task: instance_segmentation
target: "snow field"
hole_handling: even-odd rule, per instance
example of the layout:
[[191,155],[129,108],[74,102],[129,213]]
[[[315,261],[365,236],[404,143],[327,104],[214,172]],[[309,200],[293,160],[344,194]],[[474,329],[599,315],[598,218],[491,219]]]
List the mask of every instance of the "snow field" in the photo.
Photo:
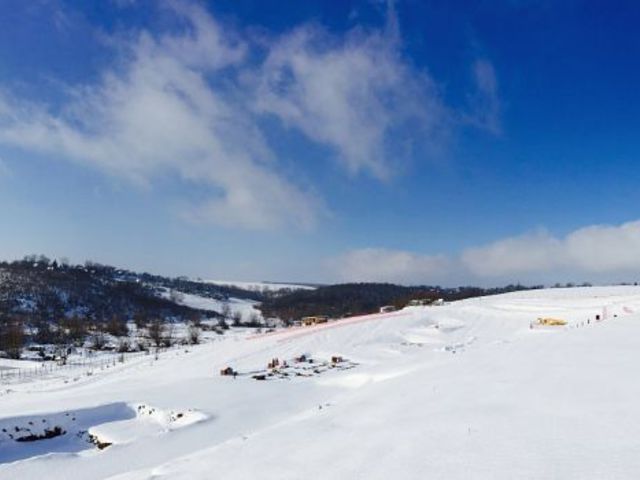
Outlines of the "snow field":
[[[11,446],[23,450],[17,457],[0,448],[0,478],[68,478],[71,473],[82,478],[153,479],[286,479],[489,478],[493,479],[540,478],[634,479],[640,467],[637,444],[640,437],[640,385],[636,380],[640,371],[640,287],[594,287],[530,291],[468,300],[439,307],[413,307],[392,315],[338,322],[326,328],[293,329],[250,339],[234,335],[194,349],[188,354],[162,357],[157,361],[136,365],[82,384],[66,384],[42,390],[35,384],[16,385],[11,393],[0,397],[0,423],[39,415],[104,408],[108,405],[153,405],[160,418],[100,418],[90,429],[118,442],[104,450],[42,447],[54,439]],[[256,381],[248,374],[235,378],[218,375],[228,365],[241,372],[263,370],[272,358],[291,359],[303,353],[323,362],[338,354],[359,365],[349,370],[328,369],[319,375],[274,381]],[[568,320],[567,327],[528,328],[532,319],[550,316]],[[195,414],[182,428],[172,428],[166,419],[188,410]],[[600,323],[592,320],[605,309],[608,317]]]

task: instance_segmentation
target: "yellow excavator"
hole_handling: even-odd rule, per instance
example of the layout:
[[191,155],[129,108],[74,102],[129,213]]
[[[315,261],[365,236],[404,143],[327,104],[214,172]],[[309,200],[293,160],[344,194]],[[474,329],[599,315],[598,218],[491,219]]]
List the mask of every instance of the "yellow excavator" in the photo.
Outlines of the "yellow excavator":
[[567,325],[567,321],[563,320],[564,319],[550,318],[542,318],[542,317],[537,319],[536,325],[541,326],[563,326]]

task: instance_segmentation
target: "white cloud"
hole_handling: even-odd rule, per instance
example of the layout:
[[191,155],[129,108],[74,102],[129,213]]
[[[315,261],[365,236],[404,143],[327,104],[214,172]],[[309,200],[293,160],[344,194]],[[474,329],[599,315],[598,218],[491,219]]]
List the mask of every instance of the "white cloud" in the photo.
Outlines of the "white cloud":
[[343,281],[371,281],[409,283],[419,283],[438,282],[447,274],[451,262],[444,256],[430,256],[420,255],[408,252],[378,248],[365,248],[352,251],[330,262],[332,267],[336,270],[338,278]]
[[481,277],[506,276],[512,274],[516,274],[548,271],[558,267],[563,258],[562,242],[555,238],[545,231],[540,231],[516,237],[505,238],[485,246],[470,248],[464,251],[461,256],[461,262],[471,273]]
[[[385,179],[418,147],[423,158],[443,145],[455,129],[457,115],[443,103],[433,80],[401,55],[400,37],[392,1],[388,5],[387,28],[368,30],[358,28],[337,37],[317,26],[305,25],[264,42],[255,40],[232,28],[220,25],[200,4],[177,0],[162,3],[172,10],[181,27],[157,34],[142,30],[109,42],[119,57],[95,84],[70,87],[68,103],[55,108],[31,104],[0,89],[0,142],[90,166],[152,189],[161,177],[176,176],[186,185],[210,192],[208,198],[182,212],[185,218],[227,226],[262,229],[289,226],[312,227],[325,210],[321,200],[281,172],[273,146],[279,140],[266,136],[263,120],[274,117],[308,137],[312,142],[332,148],[346,169],[353,173],[364,171]],[[486,97],[496,97],[495,73],[486,64],[476,65],[478,89]]]
[[416,69],[399,54],[399,44],[394,28],[366,32],[362,30],[351,31],[345,38],[336,38],[317,26],[304,26],[273,42],[260,72],[255,105],[257,111],[273,114],[289,127],[297,129],[316,142],[330,146],[351,173],[366,171],[381,179],[387,177],[395,162],[413,148],[413,142],[420,142],[422,148],[437,147],[446,137],[451,127],[448,109],[443,104],[433,81],[427,74]]
[[544,230],[504,239],[485,245],[466,249],[458,255],[448,257],[444,255],[424,255],[408,252],[379,249],[363,249],[350,252],[333,262],[335,275],[342,280],[355,280],[395,281],[403,283],[430,283],[449,284],[472,283],[543,282],[550,283],[570,281],[630,281],[640,279],[640,220],[617,225],[596,225],[578,229],[563,237],[556,237]]
[[481,276],[501,276],[539,272],[565,272],[576,275],[606,275],[624,274],[628,272],[640,271],[640,220],[615,226],[599,225],[590,226],[576,230],[560,239],[544,232],[505,239],[486,246],[467,250],[462,256],[463,263],[474,273]]
[[585,271],[601,273],[613,271],[640,271],[640,221],[635,221],[616,226],[597,225],[580,229],[567,236],[564,240],[565,249],[572,262],[578,268]]
[[470,111],[463,115],[466,121],[470,124],[494,134],[500,134],[502,130],[501,121],[501,103],[499,98],[498,79],[493,65],[488,59],[477,59],[472,66],[473,77],[476,87],[476,92],[470,96]]
[[142,31],[133,42],[122,46],[122,65],[105,73],[99,84],[73,88],[71,101],[54,115],[42,107],[4,100],[0,105],[0,141],[49,154],[54,154],[102,169],[114,175],[125,177],[139,184],[151,185],[158,176],[177,174],[185,183],[210,186],[213,196],[202,205],[196,205],[185,216],[224,225],[252,228],[269,228],[288,223],[309,227],[314,223],[319,207],[313,196],[304,193],[277,172],[273,164],[272,153],[252,118],[235,98],[233,87],[215,86],[213,81],[226,74],[233,67],[242,64],[247,46],[234,40],[201,7],[177,3],[175,11],[187,21],[188,29],[182,33],[154,36]]

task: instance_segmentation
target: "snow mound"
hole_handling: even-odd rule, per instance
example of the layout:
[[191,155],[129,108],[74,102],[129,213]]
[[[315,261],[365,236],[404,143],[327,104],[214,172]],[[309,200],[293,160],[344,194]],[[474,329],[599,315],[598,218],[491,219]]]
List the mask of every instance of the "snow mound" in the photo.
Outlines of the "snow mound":
[[129,443],[148,436],[167,432],[206,420],[207,416],[201,412],[192,409],[176,410],[163,410],[143,404],[130,404],[118,402],[91,408],[0,419],[0,464],[53,453],[76,453],[97,448],[101,450],[115,444]]
[[180,410],[165,410],[157,408],[144,404],[138,404],[136,408],[138,419],[145,418],[155,422],[162,427],[169,430],[180,428],[205,420],[209,417],[203,413],[192,409]]
[[207,420],[208,416],[201,412],[191,409],[166,410],[141,403],[130,405],[130,409],[136,413],[134,417],[97,426],[90,429],[90,433],[99,440],[111,444],[125,444],[140,440],[144,438],[168,432]]
[[135,412],[127,403],[118,402],[91,408],[0,419],[0,463],[6,463],[37,456],[55,453],[74,453],[93,448],[93,442],[89,432],[91,428],[97,425],[118,421],[124,421],[135,418]]
[[414,345],[419,346],[432,345],[436,346],[444,344],[444,340],[442,337],[442,331],[435,325],[431,325],[427,327],[417,327],[409,330],[402,335],[402,343],[405,345]]
[[437,326],[441,331],[445,332],[454,331],[463,328],[466,324],[460,320],[455,318],[446,317],[438,320],[437,322]]

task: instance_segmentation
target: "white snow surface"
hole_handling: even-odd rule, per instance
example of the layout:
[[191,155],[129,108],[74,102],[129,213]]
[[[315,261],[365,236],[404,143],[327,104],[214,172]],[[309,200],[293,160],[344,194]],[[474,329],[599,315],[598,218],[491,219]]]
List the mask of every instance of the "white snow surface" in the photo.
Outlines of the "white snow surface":
[[[252,300],[230,297],[228,301],[224,301],[182,292],[176,291],[177,295],[177,303],[193,308],[203,310],[213,311],[221,313],[226,304],[230,308],[231,312],[240,312],[244,320],[248,320],[253,314],[261,318],[261,312],[257,307],[260,303]],[[171,299],[171,291],[167,289],[162,294],[163,298]]]
[[206,283],[210,283],[225,286],[230,286],[240,288],[247,290],[268,291],[293,290],[312,290],[316,288],[312,286],[299,284],[289,283],[267,282],[234,281],[214,280],[202,280]]
[[[0,434],[0,479],[255,479],[541,479],[633,479],[640,470],[640,340],[640,287],[593,287],[528,291],[467,300],[438,307],[411,307],[397,312],[352,318],[313,327],[292,328],[262,335],[230,336],[182,352],[124,365],[113,371],[75,381],[51,380],[14,385],[0,391],[0,426],[8,430],[43,418],[50,426],[75,413],[79,427],[65,426],[69,433],[56,438],[21,444]],[[359,364],[351,369],[319,368],[320,374],[259,381],[243,374],[264,369],[267,362],[276,357],[294,366],[293,357],[308,354],[320,365],[336,354]],[[71,435],[73,428],[89,432],[114,445],[101,450]],[[567,327],[530,328],[530,322],[541,316],[568,320]],[[219,370],[229,365],[241,373],[237,378],[220,376]],[[596,323],[595,315],[606,316]]]

